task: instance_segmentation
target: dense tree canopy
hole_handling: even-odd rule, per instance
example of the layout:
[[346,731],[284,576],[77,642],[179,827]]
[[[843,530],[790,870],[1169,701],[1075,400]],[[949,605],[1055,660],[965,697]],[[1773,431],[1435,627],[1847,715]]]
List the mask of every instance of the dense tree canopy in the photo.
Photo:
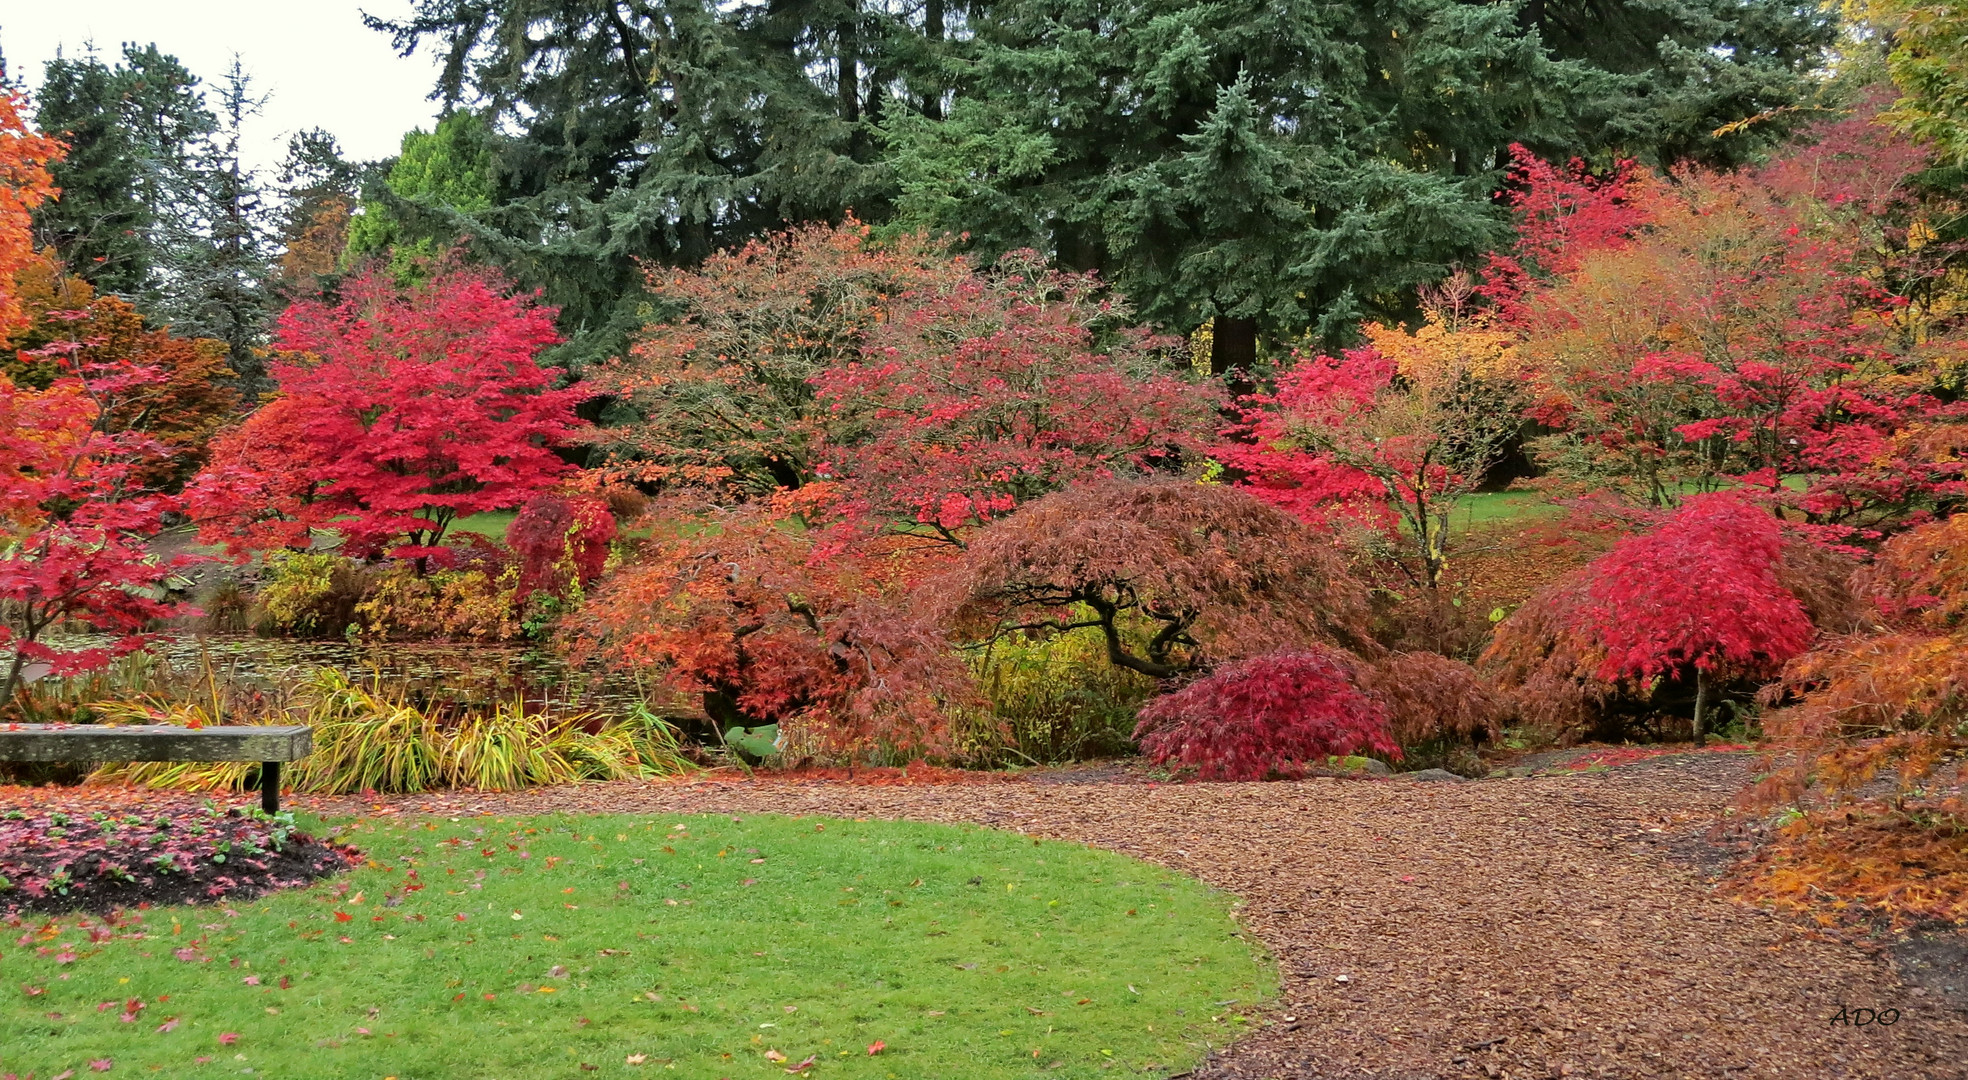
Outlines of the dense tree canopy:
[[1489,200],[1511,142],[1598,158],[1622,153],[1655,163],[1741,161],[1785,133],[1836,30],[1829,15],[1776,3],[1530,3],[1514,9],[1437,0],[1396,5],[1203,3],[1198,0],[989,0],[895,4],[850,0],[760,4],[422,0],[408,19],[370,21],[404,50],[433,46],[442,58],[441,97],[487,120],[495,189],[489,207],[456,206],[450,228],[549,293],[582,361],[617,352],[632,323],[638,259],[685,265],[783,224],[857,211],[865,220],[960,234],[985,257],[1032,246],[1066,269],[1103,271],[1156,327],[1182,332],[1217,318],[1217,368],[1252,364],[1257,331],[1345,338],[1362,314],[1403,315],[1414,289],[1499,240],[1504,223]]

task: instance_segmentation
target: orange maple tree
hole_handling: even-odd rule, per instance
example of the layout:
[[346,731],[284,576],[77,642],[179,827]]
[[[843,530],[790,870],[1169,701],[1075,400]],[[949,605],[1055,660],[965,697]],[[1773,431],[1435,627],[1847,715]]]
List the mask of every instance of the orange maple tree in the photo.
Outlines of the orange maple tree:
[[33,210],[58,194],[48,165],[62,160],[65,148],[59,141],[34,131],[22,115],[23,96],[0,83],[0,333],[10,332],[22,319],[22,309],[14,284],[15,273],[34,258],[30,220]]

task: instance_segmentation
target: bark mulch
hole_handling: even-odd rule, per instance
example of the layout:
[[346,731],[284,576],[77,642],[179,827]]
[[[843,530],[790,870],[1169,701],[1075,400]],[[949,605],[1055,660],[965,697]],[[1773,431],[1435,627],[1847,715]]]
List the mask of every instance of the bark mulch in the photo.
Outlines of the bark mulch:
[[[1919,978],[1903,982],[1886,951],[1808,935],[1794,925],[1719,897],[1710,886],[1717,867],[1689,852],[1748,774],[1748,756],[1710,754],[1651,759],[1598,774],[1459,782],[1314,778],[1294,783],[1151,785],[1131,776],[1077,783],[887,784],[714,779],[668,783],[587,785],[524,793],[307,800],[323,811],[364,813],[763,812],[975,822],[1119,850],[1190,873],[1242,899],[1240,917],[1278,958],[1284,995],[1260,1029],[1217,1053],[1192,1075],[1200,1079],[1371,1077],[1386,1080],[1469,1077],[1968,1078],[1968,1015]],[[1834,1024],[1839,1013],[1899,1011],[1893,1026]]]

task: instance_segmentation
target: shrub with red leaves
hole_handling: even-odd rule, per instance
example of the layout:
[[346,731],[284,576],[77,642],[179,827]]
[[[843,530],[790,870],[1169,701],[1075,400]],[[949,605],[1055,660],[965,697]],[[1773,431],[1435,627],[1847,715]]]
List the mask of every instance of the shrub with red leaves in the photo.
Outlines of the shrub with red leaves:
[[296,830],[290,815],[268,816],[256,810],[201,808],[145,816],[126,811],[115,815],[93,806],[77,805],[67,809],[41,802],[31,808],[15,808],[0,815],[0,907],[9,912],[86,910],[104,912],[145,902],[153,904],[248,899],[279,888],[296,887],[346,869],[354,852]]
[[1355,660],[1337,649],[1314,646],[1301,650],[1276,652],[1228,665],[1174,693],[1155,700],[1141,710],[1135,736],[1145,756],[1158,763],[1195,767],[1204,779],[1257,780],[1273,774],[1292,775],[1328,757],[1369,751],[1399,758],[1400,752],[1389,731],[1385,707],[1359,687]]
[[587,586],[602,574],[617,527],[607,502],[597,496],[539,494],[524,505],[506,531],[506,542],[520,559],[520,588],[522,595],[538,591],[564,595],[572,585]]

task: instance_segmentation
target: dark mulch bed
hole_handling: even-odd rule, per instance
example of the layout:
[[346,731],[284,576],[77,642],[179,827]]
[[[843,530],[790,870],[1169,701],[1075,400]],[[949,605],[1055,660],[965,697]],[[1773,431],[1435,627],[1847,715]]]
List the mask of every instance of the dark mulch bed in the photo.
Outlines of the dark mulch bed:
[[139,800],[97,789],[0,789],[0,852],[0,910],[11,916],[81,910],[100,914],[139,906],[247,900],[277,889],[296,887],[345,870],[356,856],[353,849],[323,841],[296,829],[288,815],[271,818],[251,807],[224,807],[167,794]]

